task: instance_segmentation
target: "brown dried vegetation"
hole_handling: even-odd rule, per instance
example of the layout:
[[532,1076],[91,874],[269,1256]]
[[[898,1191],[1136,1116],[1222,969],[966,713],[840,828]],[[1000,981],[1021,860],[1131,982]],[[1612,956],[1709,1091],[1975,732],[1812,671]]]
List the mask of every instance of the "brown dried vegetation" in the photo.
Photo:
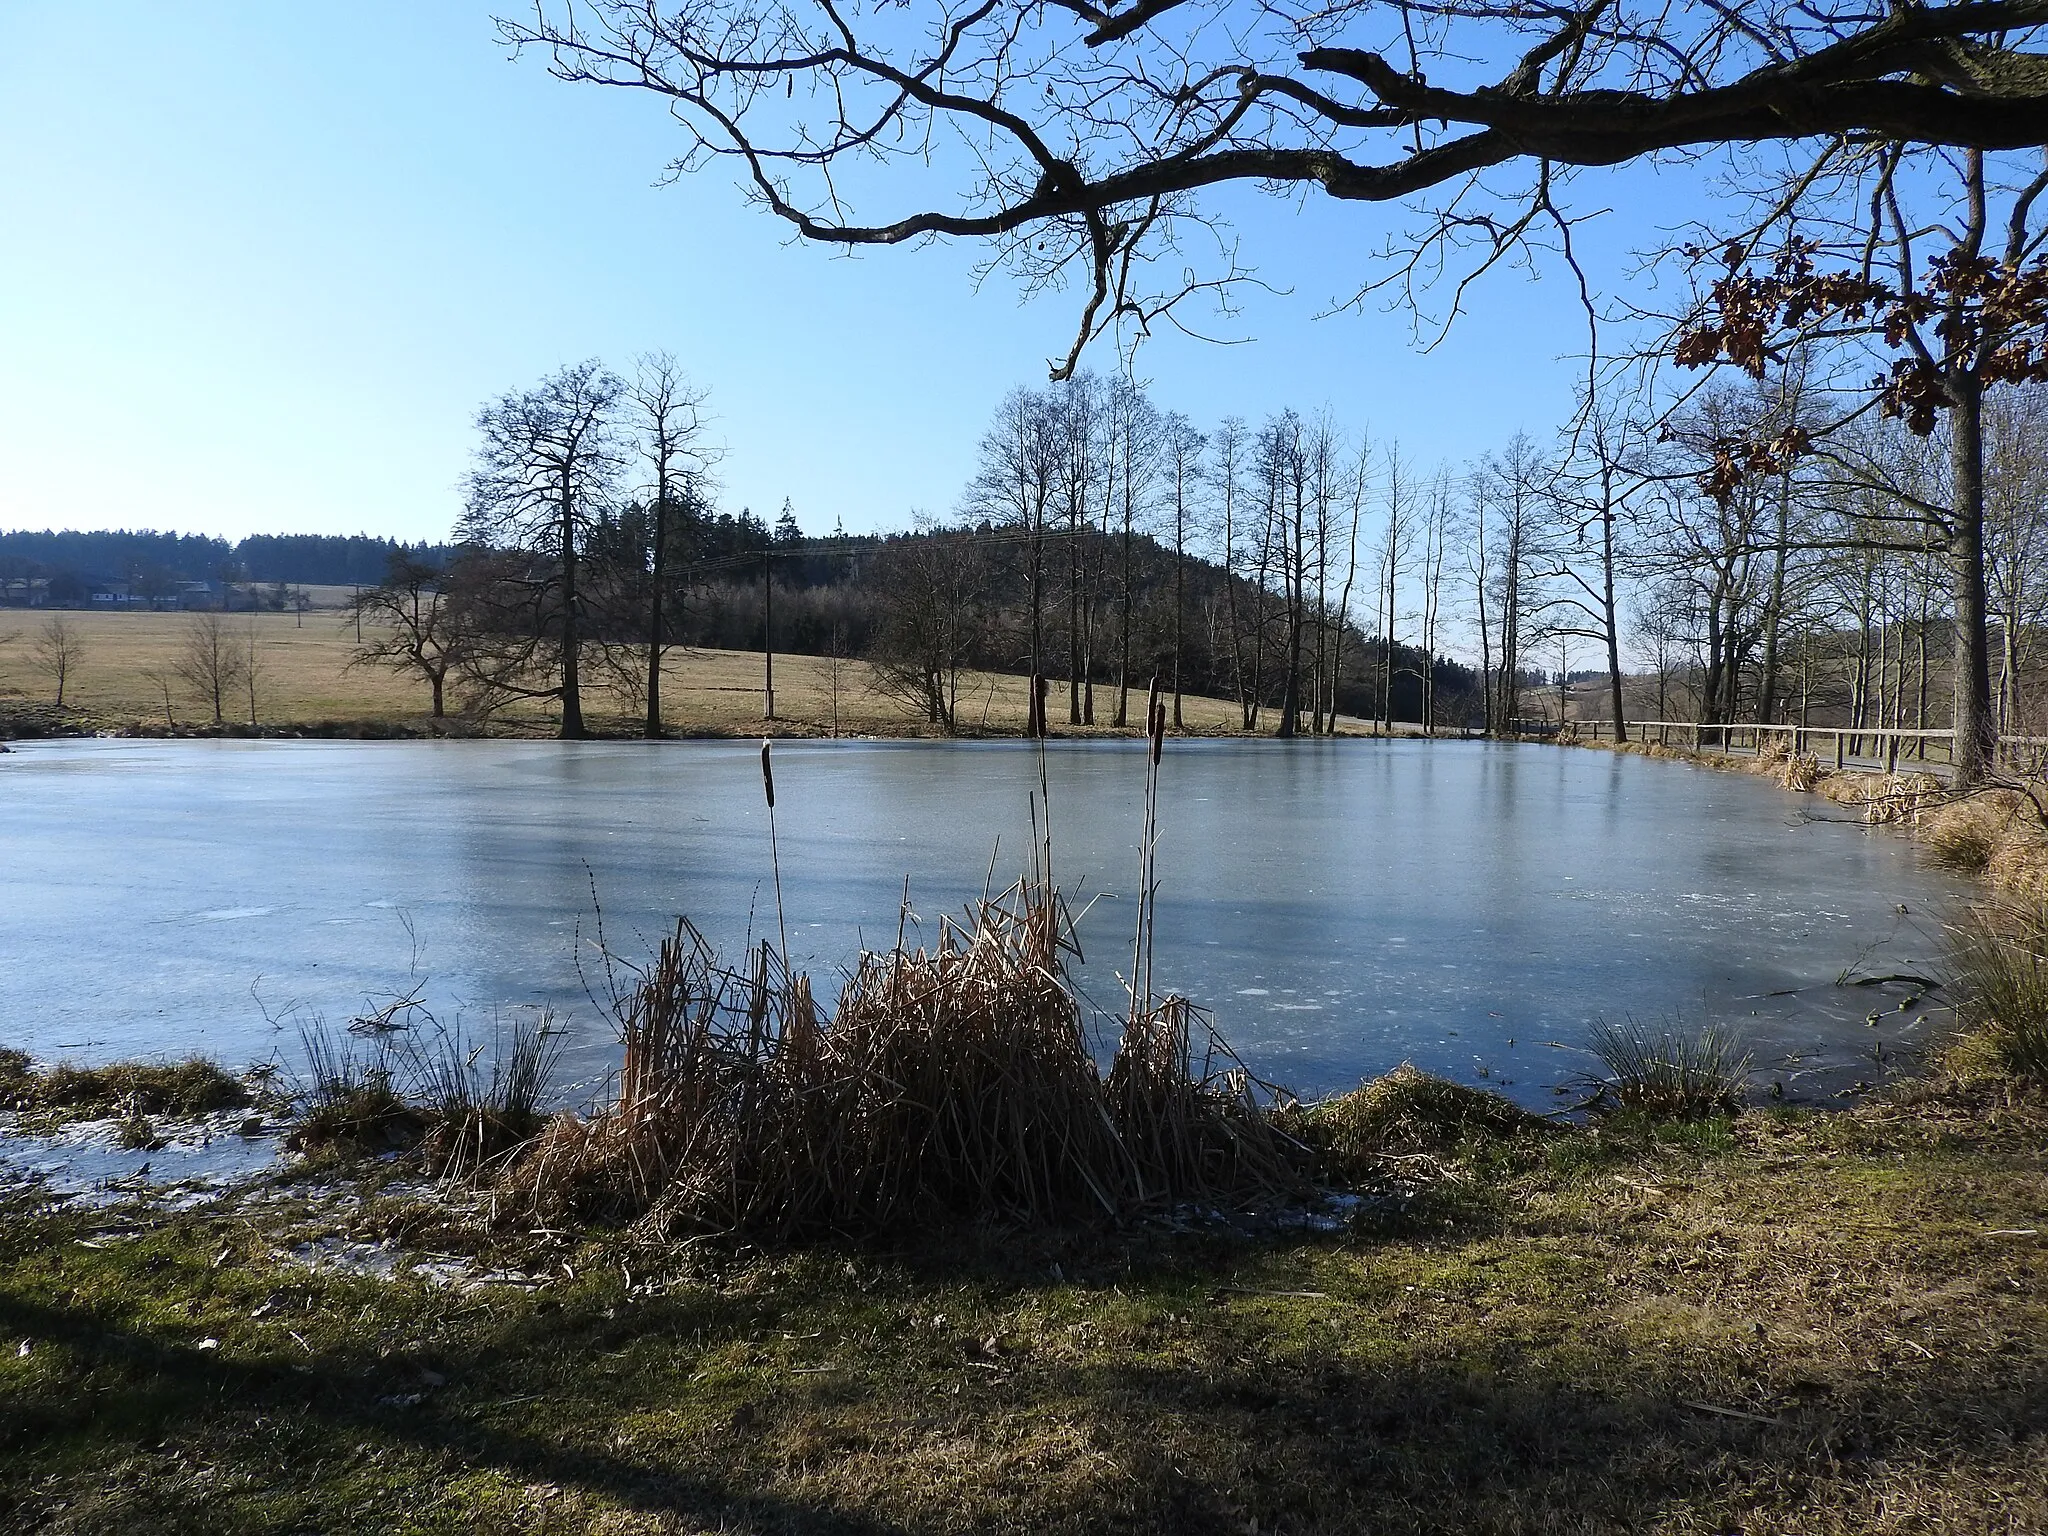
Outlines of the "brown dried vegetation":
[[808,978],[788,971],[772,946],[761,945],[744,972],[726,966],[685,922],[616,999],[626,1051],[615,1104],[590,1116],[560,1115],[506,1174],[500,1191],[539,1211],[634,1222],[650,1233],[741,1232],[780,1238],[887,1230],[934,1219],[1040,1222],[1115,1215],[1179,1200],[1232,1204],[1307,1194],[1306,1153],[1263,1113],[1259,1086],[1183,998],[1134,1011],[1105,1075],[1090,1048],[1088,1022],[1062,970],[1071,925],[1057,894],[1040,882],[1023,882],[943,927],[935,947],[863,954],[828,1018],[815,1002]]

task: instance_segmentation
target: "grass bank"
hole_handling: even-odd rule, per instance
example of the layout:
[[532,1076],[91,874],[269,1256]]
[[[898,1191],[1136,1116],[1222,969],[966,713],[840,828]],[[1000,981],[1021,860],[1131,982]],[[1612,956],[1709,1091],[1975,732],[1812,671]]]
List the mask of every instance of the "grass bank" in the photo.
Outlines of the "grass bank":
[[[45,1531],[983,1531],[2014,1532],[2048,1530],[2048,1127],[2039,1104],[1998,1086],[1948,1084],[1841,1114],[1755,1112],[1678,1128],[1627,1122],[1533,1138],[1474,1134],[1436,1151],[1431,1191],[1332,1234],[1094,1228],[1049,1235],[967,1226],[888,1248],[816,1246],[770,1256],[731,1247],[638,1244],[598,1230],[504,1231],[395,1187],[260,1190],[186,1213],[54,1208],[12,1196],[0,1248],[0,1525]],[[528,1280],[474,1289],[309,1265],[340,1238],[463,1254]]]

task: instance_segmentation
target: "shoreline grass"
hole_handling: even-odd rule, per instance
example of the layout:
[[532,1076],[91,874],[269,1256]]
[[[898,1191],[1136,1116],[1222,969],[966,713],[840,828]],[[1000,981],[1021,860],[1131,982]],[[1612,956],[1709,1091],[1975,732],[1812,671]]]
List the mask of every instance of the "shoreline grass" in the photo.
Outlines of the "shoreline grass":
[[39,1067],[25,1052],[0,1046],[0,1107],[49,1119],[68,1120],[140,1115],[194,1117],[253,1104],[256,1096],[248,1080],[228,1073],[213,1059],[194,1055],[174,1061],[142,1060],[83,1066],[66,1060]]
[[[1727,1110],[1726,1073],[1688,1077],[1682,1106],[1654,1097],[1578,1125],[1532,1116],[1498,1095],[1404,1069],[1330,1101],[1261,1111],[1325,1180],[1358,1193],[1345,1220],[1274,1187],[1226,1182],[1183,1202],[906,1201],[907,1223],[744,1221],[719,1178],[747,1169],[678,1107],[722,1083],[744,1101],[800,1056],[794,1120],[764,1114],[752,1173],[799,1129],[830,1131],[846,1106],[817,1088],[860,1076],[832,1057],[821,1020],[765,1016],[769,996],[802,1009],[800,977],[729,974],[673,944],[628,988],[630,1065],[610,1125],[684,1137],[625,1143],[670,1162],[622,1208],[511,1200],[508,1178],[418,1155],[307,1162],[202,1203],[54,1204],[27,1188],[0,1189],[0,1423],[0,1527],[52,1531],[536,1530],[558,1532],[1345,1532],[2027,1532],[2048,1528],[2048,1097],[2009,1060],[1911,1081],[1850,1110]],[[871,956],[880,993],[851,988],[853,1022],[870,1006],[935,1025],[949,984],[968,995],[1016,984],[1058,936],[1042,905],[962,932],[936,953]],[[388,1041],[317,1058],[309,1119],[371,1087],[405,1108]],[[545,1080],[518,1063],[485,1076],[454,1041],[412,1077],[471,1108]],[[696,1059],[736,1052],[735,1027],[775,1033],[782,1043],[736,1076]],[[914,1057],[878,1057],[913,1097],[959,1086],[950,1054],[923,1089]],[[1013,1155],[949,1143],[938,1171],[983,1178]],[[915,1115],[881,1141],[883,1164],[932,1143]],[[876,1165],[839,1135],[822,1145],[834,1173],[861,1177]],[[1166,1098],[1198,1085],[1176,1034]],[[1020,965],[972,960],[976,944],[1009,942]],[[723,1025],[706,1006],[737,985]],[[633,1220],[666,1204],[683,1222]]]

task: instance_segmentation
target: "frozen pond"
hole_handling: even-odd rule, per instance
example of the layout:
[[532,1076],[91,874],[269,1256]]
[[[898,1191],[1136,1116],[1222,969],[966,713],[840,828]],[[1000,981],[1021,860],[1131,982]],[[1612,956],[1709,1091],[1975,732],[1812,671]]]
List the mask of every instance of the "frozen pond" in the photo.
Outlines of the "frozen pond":
[[[1847,814],[1752,778],[1597,752],[1512,744],[1344,741],[1331,743],[1170,742],[1164,765],[1158,982],[1202,1003],[1257,1072],[1306,1093],[1339,1089],[1404,1061],[1549,1105],[1594,1017],[1737,1021],[1795,1095],[1877,1075],[1871,1057],[1925,1033],[1892,990],[1835,986],[1842,973],[1927,972],[1956,882],[1923,865],[1908,839],[1816,817]],[[0,760],[0,1041],[45,1057],[207,1052],[233,1065],[297,1052],[297,1020],[340,1022],[416,985],[435,1016],[487,1034],[492,1013],[550,1003],[569,1021],[569,1075],[595,1083],[616,1051],[577,971],[590,975],[593,882],[613,949],[638,959],[680,913],[735,950],[776,927],[756,746],[743,743],[330,743],[89,741],[23,744]],[[1037,754],[1026,744],[814,742],[776,747],[783,890],[792,951],[821,975],[892,939],[905,876],[925,934],[982,889],[993,852],[1000,886],[1026,857]],[[1128,950],[1142,783],[1141,745],[1095,741],[1048,748],[1060,876],[1078,906],[1087,896],[1085,989],[1114,1009]]]

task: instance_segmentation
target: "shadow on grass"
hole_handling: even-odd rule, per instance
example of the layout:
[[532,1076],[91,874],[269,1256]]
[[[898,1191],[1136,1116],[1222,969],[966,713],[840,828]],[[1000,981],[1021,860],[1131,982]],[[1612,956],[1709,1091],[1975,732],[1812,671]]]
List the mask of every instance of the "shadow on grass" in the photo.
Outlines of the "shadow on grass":
[[[381,1442],[422,1454],[405,1471],[491,1469],[523,1484],[582,1490],[615,1504],[724,1528],[879,1533],[904,1529],[830,1504],[737,1486],[715,1466],[658,1466],[593,1447],[585,1438],[489,1421],[494,1402],[408,1401],[420,1386],[418,1369],[368,1350],[256,1361],[238,1360],[138,1331],[102,1326],[74,1312],[0,1297],[0,1331],[69,1350],[77,1388],[58,1403],[0,1399],[0,1460],[53,1451],[63,1461],[65,1441],[90,1442],[102,1466],[176,1449],[173,1461],[242,1462],[239,1481],[262,1490],[239,1518],[215,1490],[176,1476],[170,1486],[139,1487],[152,1531],[273,1529],[259,1508],[281,1514],[301,1501],[322,1510],[315,1529],[339,1529],[316,1481]],[[600,1341],[530,1318],[459,1366],[464,1378],[484,1386],[536,1361],[559,1365]],[[387,1482],[393,1510],[421,1513],[422,1490],[368,1470],[357,1482]],[[7,1529],[45,1529],[58,1513],[17,1495]],[[122,1490],[108,1489],[107,1514],[125,1514]],[[247,1455],[264,1445],[285,1455],[264,1463]],[[271,1428],[269,1436],[248,1437],[251,1422]],[[198,1523],[186,1526],[178,1519],[180,1503]],[[297,1519],[276,1528],[306,1529]],[[588,1409],[623,1407],[578,1402]]]
[[[1501,1338],[1445,1350],[1385,1330],[1369,1348],[1266,1337],[1259,1321],[1120,1348],[1116,1363],[1048,1351],[984,1362],[948,1349],[882,1344],[848,1375],[702,1372],[704,1353],[819,1326],[818,1309],[867,1303],[798,1290],[752,1297],[691,1293],[614,1306],[590,1297],[509,1318],[461,1348],[369,1332],[357,1345],[301,1358],[236,1359],[57,1306],[0,1297],[0,1331],[67,1354],[65,1390],[0,1398],[0,1454],[64,1489],[65,1511],[16,1482],[7,1518],[30,1528],[113,1529],[147,1511],[150,1530],[338,1529],[398,1519],[476,1529],[446,1507],[458,1482],[480,1472],[583,1502],[584,1517],[618,1506],[665,1528],[876,1533],[989,1528],[1154,1531],[1846,1531],[1894,1525],[1961,1530],[1960,1508],[2017,1531],[2048,1514],[2048,1390],[2034,1357],[1923,1361],[1912,1369],[1817,1378],[1780,1368],[1768,1344],[1696,1348],[1675,1359],[1592,1322],[1566,1338]],[[983,1287],[999,1266],[986,1256],[959,1266],[933,1261],[885,1302],[930,1295],[933,1277]],[[1187,1294],[1227,1270],[1218,1248],[1213,1263],[1176,1270]],[[681,1432],[650,1435],[643,1424],[686,1405],[694,1417]],[[431,1358],[453,1380],[422,1394],[420,1365]],[[96,1466],[104,1477],[99,1505],[78,1495]],[[566,1518],[507,1529],[581,1529]]]

